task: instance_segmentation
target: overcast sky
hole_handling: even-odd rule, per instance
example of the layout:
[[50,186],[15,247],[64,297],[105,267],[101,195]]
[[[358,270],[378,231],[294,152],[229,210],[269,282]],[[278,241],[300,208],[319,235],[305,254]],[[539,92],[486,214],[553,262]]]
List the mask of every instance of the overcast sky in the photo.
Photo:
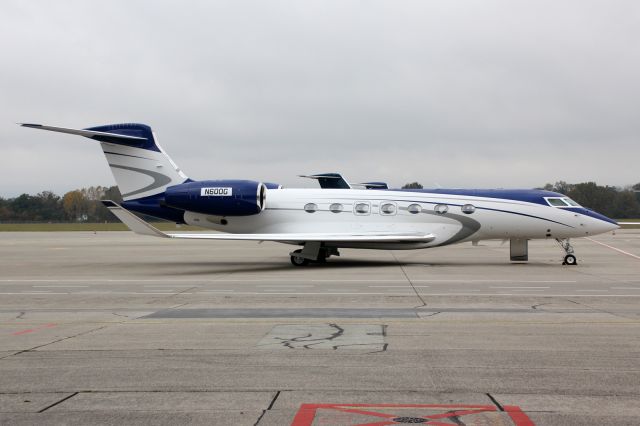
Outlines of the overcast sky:
[[339,171],[352,181],[383,180],[396,187],[415,180],[428,187],[533,187],[560,180],[624,186],[640,182],[640,1],[593,1],[452,1],[295,0],[289,1],[2,1],[0,5],[0,197],[51,190],[60,194],[79,187],[115,184],[97,143],[85,138],[20,128],[14,123],[29,122],[77,128],[120,122],[143,122],[153,127],[163,147],[192,179],[242,178],[278,182],[290,187],[314,185],[295,175]]

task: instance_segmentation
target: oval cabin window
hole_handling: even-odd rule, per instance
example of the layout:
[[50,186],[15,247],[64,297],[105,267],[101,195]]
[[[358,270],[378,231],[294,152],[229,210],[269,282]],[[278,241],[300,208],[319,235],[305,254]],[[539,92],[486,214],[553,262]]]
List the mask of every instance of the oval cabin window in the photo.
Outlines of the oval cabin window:
[[304,206],[304,210],[309,213],[313,213],[317,211],[318,206],[314,203],[309,203]]
[[444,204],[439,204],[435,206],[434,209],[438,214],[443,214],[447,213],[449,208],[448,205]]
[[407,209],[410,213],[415,214],[419,213],[422,211],[422,207],[418,204],[412,204],[408,206]]
[[355,213],[360,214],[368,214],[370,211],[370,207],[368,203],[357,203],[354,208]]
[[330,205],[329,210],[334,213],[339,213],[343,211],[343,205],[339,203],[335,203]]
[[466,204],[461,207],[462,212],[466,214],[471,214],[475,212],[476,208],[476,207],[471,204]]
[[391,203],[386,203],[380,206],[380,213],[384,215],[394,215],[396,212],[396,208],[395,204]]

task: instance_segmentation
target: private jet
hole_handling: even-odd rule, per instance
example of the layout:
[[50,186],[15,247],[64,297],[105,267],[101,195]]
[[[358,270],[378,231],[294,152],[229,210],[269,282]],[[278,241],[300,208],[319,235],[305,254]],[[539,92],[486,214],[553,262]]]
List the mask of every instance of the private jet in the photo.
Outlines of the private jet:
[[[164,238],[194,239],[274,241],[301,247],[289,253],[291,263],[296,266],[325,262],[330,256],[338,256],[340,248],[400,250],[432,248],[467,242],[498,239],[510,242],[510,260],[514,262],[528,261],[528,241],[534,239],[555,239],[564,252],[563,265],[577,265],[577,260],[570,239],[609,232],[619,227],[615,221],[582,206],[563,194],[541,190],[475,189],[392,189],[384,182],[349,183],[338,172],[303,176],[319,181],[320,188],[286,188],[274,183],[235,179],[195,180],[188,178],[159,145],[152,129],[145,124],[114,124],[81,129],[75,129],[23,123],[24,127],[83,136],[99,142],[123,198],[123,202],[103,201],[107,208],[135,233]],[[198,232],[164,233],[133,213],[151,216],[181,224],[191,225],[220,232]]]

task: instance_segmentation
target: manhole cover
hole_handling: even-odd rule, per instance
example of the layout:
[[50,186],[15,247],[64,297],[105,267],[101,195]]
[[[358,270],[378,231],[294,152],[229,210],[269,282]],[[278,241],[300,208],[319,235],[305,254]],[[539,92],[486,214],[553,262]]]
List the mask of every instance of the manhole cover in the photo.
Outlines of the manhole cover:
[[393,418],[392,421],[397,423],[412,424],[424,423],[428,420],[427,419],[414,417],[396,417],[398,418]]

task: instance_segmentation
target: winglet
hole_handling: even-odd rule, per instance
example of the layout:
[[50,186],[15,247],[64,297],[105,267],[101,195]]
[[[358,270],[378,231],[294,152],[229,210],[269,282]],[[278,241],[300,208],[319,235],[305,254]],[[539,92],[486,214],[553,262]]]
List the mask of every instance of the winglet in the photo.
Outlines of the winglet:
[[137,234],[146,235],[165,238],[169,238],[169,236],[151,225],[129,211],[125,209],[113,201],[109,200],[105,200],[101,202],[119,219],[132,231]]

